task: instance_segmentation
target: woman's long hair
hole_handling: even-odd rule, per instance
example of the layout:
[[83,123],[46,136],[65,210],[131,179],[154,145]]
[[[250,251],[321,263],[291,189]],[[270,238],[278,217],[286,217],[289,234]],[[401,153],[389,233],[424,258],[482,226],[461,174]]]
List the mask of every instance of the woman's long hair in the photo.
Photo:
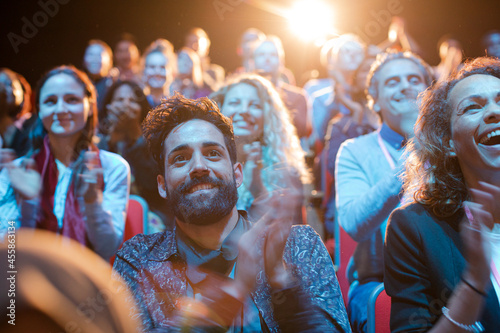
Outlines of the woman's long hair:
[[35,110],[37,117],[36,121],[30,134],[32,145],[30,150],[27,155],[29,158],[39,152],[43,145],[44,138],[48,133],[43,124],[39,115],[40,107],[40,93],[47,80],[52,77],[59,74],[65,74],[71,76],[83,88],[85,96],[89,99],[89,114],[85,125],[81,132],[80,136],[73,150],[73,166],[74,170],[72,180],[73,182],[77,175],[83,171],[84,165],[84,152],[95,147],[93,142],[96,132],[98,124],[98,115],[96,99],[96,93],[95,88],[91,81],[85,73],[70,65],[63,65],[55,68],[47,72],[38,82],[35,91]]
[[[304,158],[305,154],[302,148],[289,112],[278,93],[270,81],[258,75],[245,73],[232,77],[217,91],[210,96],[219,106],[221,111],[227,92],[238,84],[247,84],[256,88],[263,107],[263,116],[264,120],[262,142],[262,159],[263,169],[284,165],[292,168],[302,182],[308,182],[310,176],[305,164]],[[268,190],[272,190],[276,179],[269,179],[264,172],[263,177],[263,182]],[[243,200],[250,193],[245,193],[241,196]]]

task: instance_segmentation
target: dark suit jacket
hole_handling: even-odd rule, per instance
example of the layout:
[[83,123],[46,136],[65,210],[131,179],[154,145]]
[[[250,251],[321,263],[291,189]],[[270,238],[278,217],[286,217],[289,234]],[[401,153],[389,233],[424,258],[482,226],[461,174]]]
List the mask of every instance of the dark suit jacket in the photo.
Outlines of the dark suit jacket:
[[[395,210],[390,217],[386,235],[384,254],[385,264],[384,284],[387,294],[392,297],[391,316],[391,332],[423,332],[429,330],[437,321],[441,315],[441,310],[447,303],[456,285],[460,282],[460,278],[466,264],[464,256],[464,247],[459,232],[459,225],[464,217],[463,209],[448,218],[438,218],[424,205],[413,203]],[[486,332],[498,332],[500,328],[500,305],[494,289],[491,285],[481,320]]]

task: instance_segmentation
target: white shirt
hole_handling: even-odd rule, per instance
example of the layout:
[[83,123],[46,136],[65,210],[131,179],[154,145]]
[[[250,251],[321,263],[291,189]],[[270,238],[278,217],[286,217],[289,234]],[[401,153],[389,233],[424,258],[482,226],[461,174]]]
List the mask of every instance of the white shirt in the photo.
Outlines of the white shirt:
[[[103,199],[102,203],[85,204],[81,203],[80,207],[86,224],[88,237],[95,251],[105,259],[109,259],[115,253],[122,241],[123,237],[130,185],[130,167],[124,159],[118,155],[101,149],[99,154],[103,171],[103,178],[105,186],[103,193]],[[17,226],[34,227],[40,204],[40,200],[16,200],[16,194],[10,184],[10,180],[7,170],[0,170],[0,243],[7,232],[10,221],[15,221]],[[66,196],[71,178],[72,170],[56,160],[59,173],[54,202],[54,213],[57,219],[59,227],[62,227],[63,221]],[[13,161],[17,165],[21,165],[22,158]]]

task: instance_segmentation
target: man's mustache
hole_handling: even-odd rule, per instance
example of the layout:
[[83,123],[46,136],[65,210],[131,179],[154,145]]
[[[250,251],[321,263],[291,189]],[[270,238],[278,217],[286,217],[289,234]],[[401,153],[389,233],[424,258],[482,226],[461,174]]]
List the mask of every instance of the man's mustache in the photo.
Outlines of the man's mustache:
[[220,187],[224,185],[224,181],[216,178],[212,178],[208,175],[204,175],[204,176],[193,178],[194,179],[188,181],[181,185],[179,187],[178,191],[183,194],[188,194],[189,190],[193,187],[200,184],[209,184],[213,186],[214,187]]

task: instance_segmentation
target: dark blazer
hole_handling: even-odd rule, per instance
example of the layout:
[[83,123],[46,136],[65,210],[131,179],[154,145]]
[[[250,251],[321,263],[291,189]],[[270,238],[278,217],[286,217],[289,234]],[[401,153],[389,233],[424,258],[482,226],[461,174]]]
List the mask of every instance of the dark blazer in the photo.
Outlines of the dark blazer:
[[[430,329],[437,321],[441,315],[441,310],[447,303],[465,268],[464,247],[459,232],[459,224],[465,217],[462,209],[449,218],[439,218],[435,215],[424,205],[413,203],[395,210],[391,215],[387,229],[384,252],[385,266],[384,284],[387,294],[392,297],[391,316],[391,332],[424,332]],[[500,328],[500,308],[495,289],[491,286],[480,321],[484,327],[486,332],[498,332]]]

